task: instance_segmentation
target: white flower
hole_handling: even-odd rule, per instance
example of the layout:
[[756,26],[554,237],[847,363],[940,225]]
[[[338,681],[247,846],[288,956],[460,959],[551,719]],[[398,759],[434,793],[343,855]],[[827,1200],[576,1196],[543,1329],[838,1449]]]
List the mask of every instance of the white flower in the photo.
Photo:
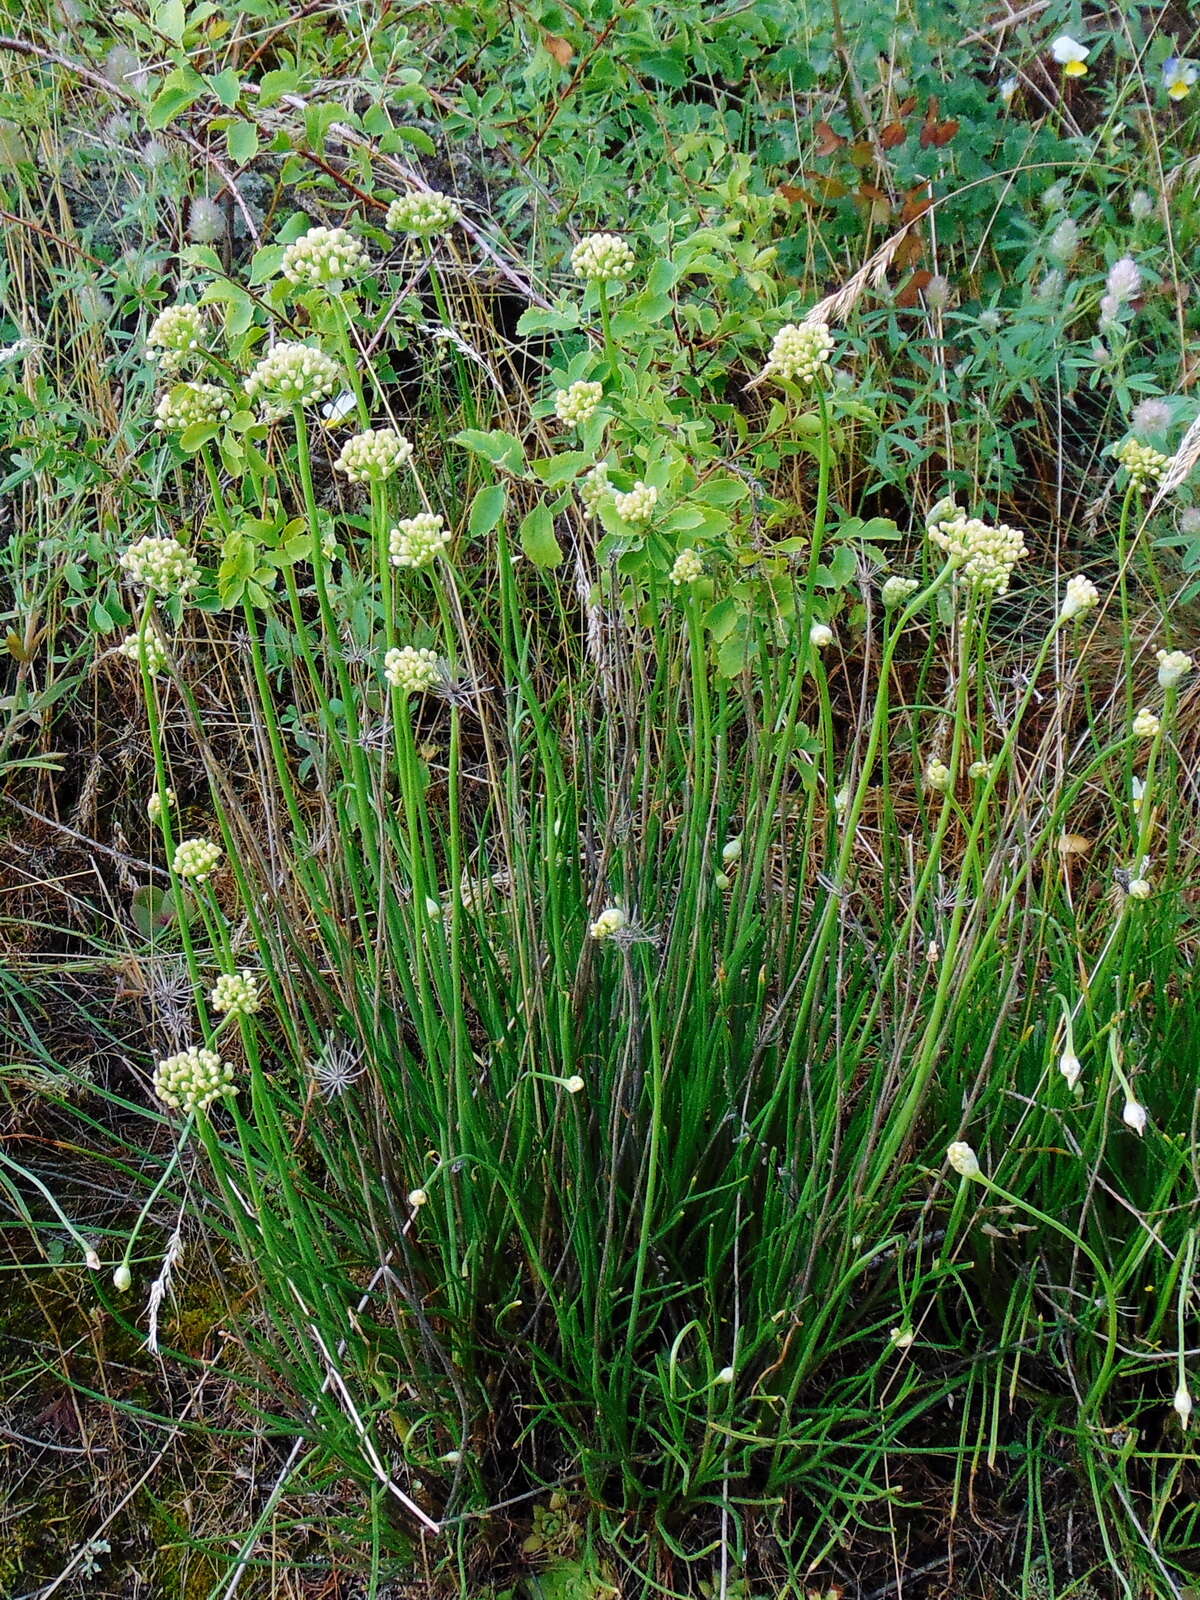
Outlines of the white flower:
[[416,1188],[409,1192],[407,1198],[409,1204],[415,1208],[419,1208],[427,1203],[428,1197],[427,1192],[421,1188]]
[[315,226],[288,245],[284,252],[280,269],[284,278],[292,284],[337,288],[347,279],[361,277],[369,267],[369,258],[362,244],[346,228]]
[[1186,674],[1194,669],[1194,660],[1183,651],[1159,649],[1156,653],[1156,659],[1158,666],[1158,682],[1164,689],[1177,685]]
[[173,859],[173,869],[178,876],[201,882],[206,881],[222,857],[222,848],[211,840],[196,838],[182,841],[176,847]]
[[389,426],[358,433],[347,439],[334,466],[352,482],[382,482],[410,460],[413,453],[411,442],[402,434]]
[[1149,707],[1141,707],[1132,720],[1131,731],[1134,736],[1140,738],[1154,738],[1161,730],[1161,721],[1158,715]]
[[439,681],[441,670],[439,658],[433,650],[405,646],[388,649],[384,663],[384,674],[389,684],[404,694],[420,693],[432,688]]
[[331,430],[335,429],[345,424],[352,416],[356,409],[357,402],[354,393],[347,390],[340,393],[321,407],[321,414],[324,425]]
[[239,973],[222,974],[218,977],[210,994],[210,1003],[216,1012],[232,1016],[248,1016],[259,1012],[263,1006],[257,976],[249,969],[242,969]]
[[1193,1404],[1191,1396],[1185,1381],[1181,1380],[1174,1395],[1172,1403],[1174,1409],[1179,1417],[1182,1428],[1186,1431],[1189,1427]]
[[1134,193],[1130,202],[1130,211],[1132,219],[1136,222],[1147,220],[1154,215],[1157,203],[1153,194],[1146,190],[1138,188]]
[[392,565],[405,568],[422,568],[430,565],[451,544],[451,531],[446,528],[440,515],[429,513],[421,513],[402,521],[389,533],[389,554]]
[[741,836],[728,839],[722,849],[722,860],[725,865],[731,865],[740,860],[743,852],[743,842]]
[[565,389],[556,391],[554,405],[556,415],[561,422],[570,426],[579,426],[590,420],[595,414],[603,398],[603,385],[597,382],[577,381]]
[[979,1176],[981,1171],[975,1152],[968,1143],[957,1141],[950,1144],[947,1150],[947,1159],[955,1172],[966,1178],[973,1178]]
[[199,582],[200,570],[196,558],[175,539],[146,536],[126,549],[118,559],[133,583],[153,593],[184,595]]
[[1056,227],[1050,238],[1047,248],[1050,258],[1061,267],[1068,265],[1078,251],[1080,244],[1080,234],[1079,227],[1073,219],[1066,217]]
[[155,409],[155,425],[160,431],[181,432],[196,424],[216,424],[228,419],[232,411],[232,397],[228,390],[213,384],[198,382],[178,384],[160,398]]
[[1003,325],[1004,320],[1000,311],[994,308],[988,308],[980,312],[977,321],[977,325],[981,332],[991,336],[999,332]]
[[1090,49],[1068,35],[1064,34],[1052,40],[1051,51],[1054,61],[1064,67],[1064,75],[1068,77],[1076,77],[1084,75],[1087,71],[1086,62],[1091,53]]
[[590,515],[596,515],[600,502],[612,492],[608,477],[608,463],[600,460],[580,481],[579,486],[580,497],[586,512]]
[[1073,1051],[1069,1048],[1063,1052],[1059,1062],[1059,1070],[1070,1090],[1074,1090],[1082,1070],[1080,1061]]
[[128,1291],[132,1284],[132,1275],[128,1266],[122,1263],[114,1270],[112,1281],[118,1292],[124,1293]]
[[888,609],[898,608],[920,587],[919,580],[897,576],[891,576],[885,580],[881,587],[880,594],[883,605]]
[[441,192],[431,190],[426,192],[410,192],[392,202],[386,216],[386,227],[390,232],[408,234],[427,239],[450,230],[458,220],[461,213],[455,201]]
[[813,648],[819,651],[824,649],[832,643],[834,638],[833,630],[825,623],[816,622],[811,625],[809,632],[809,641]]
[[1098,589],[1092,581],[1080,574],[1068,579],[1060,612],[1061,619],[1065,621],[1073,619],[1098,605],[1100,597]]
[[161,672],[167,667],[167,652],[157,634],[148,629],[143,637],[135,632],[127,635],[118,648],[120,654],[133,662],[143,662],[151,676]]
[[901,1327],[897,1326],[890,1330],[889,1338],[894,1346],[901,1351],[908,1350],[914,1344],[916,1336],[914,1330],[907,1326]]
[[1144,900],[1149,898],[1152,892],[1152,885],[1147,878],[1139,876],[1129,878],[1126,891],[1130,898],[1138,900]]
[[1043,303],[1051,303],[1060,300],[1065,288],[1065,276],[1059,268],[1051,268],[1045,273],[1038,286],[1036,292],[1037,299]]
[[658,489],[638,480],[628,493],[614,493],[614,503],[617,513],[623,521],[634,525],[648,522],[651,518],[658,500]]
[[624,910],[617,905],[604,909],[597,918],[589,926],[589,934],[591,938],[600,941],[607,939],[618,933],[627,926],[628,919]]
[[1140,488],[1159,483],[1170,461],[1169,457],[1150,446],[1131,438],[1112,448],[1112,453],[1129,474],[1133,484]]
[[1178,523],[1180,532],[1191,538],[1200,535],[1200,507],[1190,506],[1182,509],[1179,516]]
[[928,761],[924,770],[924,779],[927,786],[935,791],[943,793],[947,792],[951,785],[951,774],[949,768],[937,758],[933,758]]
[[234,1069],[231,1063],[221,1061],[216,1052],[206,1048],[192,1047],[159,1062],[154,1077],[154,1090],[159,1099],[167,1106],[189,1114],[205,1108],[218,1098],[232,1096],[238,1092],[233,1082]]
[[827,324],[823,322],[806,322],[801,324],[789,324],[780,329],[775,336],[766,366],[767,373],[785,380],[801,383],[827,380],[829,372],[829,358],[835,344]]
[[670,582],[677,587],[693,584],[703,577],[704,571],[702,559],[695,549],[685,548],[677,556],[670,573]]
[[580,1076],[574,1075],[571,1077],[563,1080],[563,1088],[569,1093],[573,1095],[580,1093],[585,1087],[585,1080]]
[[156,823],[160,821],[163,814],[164,803],[168,809],[177,809],[177,796],[174,787],[168,787],[163,795],[156,791],[147,798],[146,808],[147,816],[151,822]]
[[927,530],[929,539],[944,552],[966,582],[987,594],[1000,595],[1007,591],[1010,575],[1017,562],[1028,553],[1021,532],[1007,525],[990,525],[977,518],[969,517],[956,506],[943,500],[932,512]]
[[934,310],[946,309],[950,304],[952,293],[952,286],[949,279],[941,274],[935,274],[928,280],[923,292],[927,305]]
[[164,309],[155,319],[146,336],[147,354],[169,370],[179,364],[181,360],[203,347],[207,330],[202,312],[195,304],[177,303]]
[[1148,1118],[1146,1108],[1131,1097],[1125,1101],[1122,1113],[1122,1119],[1139,1137],[1143,1135],[1146,1127]]
[[1142,281],[1140,270],[1132,257],[1125,256],[1117,260],[1110,269],[1106,281],[1107,292],[1119,303],[1126,303],[1134,299],[1140,293]]
[[576,276],[586,281],[600,281],[623,280],[629,276],[634,267],[634,252],[620,236],[610,233],[595,233],[585,237],[576,244],[571,253],[571,266]]
[[246,381],[245,389],[248,399],[261,400],[269,407],[288,409],[295,405],[311,406],[338,387],[341,377],[337,363],[318,348],[297,342],[280,341],[256,364]]
[[188,215],[188,236],[193,242],[201,244],[213,244],[224,236],[226,231],[226,214],[218,203],[207,197],[196,197],[191,202]]
[[1186,97],[1197,80],[1200,71],[1195,63],[1176,56],[1170,56],[1164,60],[1162,67],[1162,81],[1168,95],[1172,100],[1181,100]]

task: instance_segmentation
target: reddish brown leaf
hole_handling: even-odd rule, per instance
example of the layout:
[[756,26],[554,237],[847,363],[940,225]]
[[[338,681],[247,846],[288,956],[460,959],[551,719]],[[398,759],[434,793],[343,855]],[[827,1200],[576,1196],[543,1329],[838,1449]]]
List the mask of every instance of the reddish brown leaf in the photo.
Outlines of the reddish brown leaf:
[[902,270],[915,266],[922,258],[924,250],[924,243],[918,234],[914,232],[909,234],[902,240],[897,248],[894,258],[895,265]]
[[961,125],[957,119],[948,119],[942,122],[927,118],[922,127],[920,141],[922,148],[935,147],[942,147],[951,141]]
[[917,103],[917,96],[910,96],[901,102],[897,109],[898,115],[902,118],[909,116],[916,109]]
[[893,149],[904,142],[907,136],[907,130],[901,121],[893,121],[885,126],[880,134],[880,145],[885,150]]
[[548,33],[543,33],[542,42],[547,50],[561,67],[565,68],[570,65],[574,54],[573,48],[567,39]]
[[924,186],[919,186],[908,193],[901,210],[901,222],[906,223],[914,221],[928,210],[932,204],[932,200]]
[[921,293],[934,276],[928,269],[919,269],[913,273],[907,282],[897,293],[895,302],[899,307],[914,308],[919,304]]
[[819,121],[814,125],[817,138],[816,155],[821,156],[828,156],[844,146],[848,141],[837,133],[827,121]]

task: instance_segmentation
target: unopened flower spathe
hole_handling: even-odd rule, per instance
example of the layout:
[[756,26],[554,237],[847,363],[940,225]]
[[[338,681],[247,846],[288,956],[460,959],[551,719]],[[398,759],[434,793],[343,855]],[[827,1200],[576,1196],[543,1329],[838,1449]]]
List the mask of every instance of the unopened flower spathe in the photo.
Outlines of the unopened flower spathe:
[[1093,608],[1099,604],[1100,595],[1098,589],[1091,580],[1081,575],[1076,575],[1067,580],[1060,615],[1063,620],[1070,620]]
[[1165,688],[1175,687],[1186,674],[1193,670],[1194,660],[1183,651],[1159,649],[1156,653],[1156,659],[1158,666],[1158,683]]
[[589,934],[594,940],[603,941],[618,933],[627,926],[628,919],[624,910],[617,905],[604,909],[589,926]]
[[957,1141],[950,1144],[947,1150],[947,1159],[955,1172],[966,1178],[973,1178],[981,1175],[980,1165],[973,1149],[968,1143]]

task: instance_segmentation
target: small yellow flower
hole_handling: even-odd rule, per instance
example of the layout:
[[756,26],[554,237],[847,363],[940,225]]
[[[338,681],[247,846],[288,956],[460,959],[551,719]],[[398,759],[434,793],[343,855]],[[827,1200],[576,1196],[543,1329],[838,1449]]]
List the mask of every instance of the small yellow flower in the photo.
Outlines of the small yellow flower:
[[1169,97],[1175,102],[1187,97],[1200,74],[1200,69],[1193,62],[1172,55],[1163,62],[1162,71],[1163,84]]

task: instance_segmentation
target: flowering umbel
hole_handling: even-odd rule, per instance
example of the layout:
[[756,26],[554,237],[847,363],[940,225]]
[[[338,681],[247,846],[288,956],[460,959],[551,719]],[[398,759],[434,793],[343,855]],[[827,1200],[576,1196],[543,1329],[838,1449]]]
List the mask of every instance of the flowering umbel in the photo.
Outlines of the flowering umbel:
[[415,516],[401,521],[389,533],[389,553],[391,564],[403,568],[420,568],[428,566],[447,548],[451,540],[450,530],[444,526],[443,517],[432,513],[420,513]]
[[363,245],[347,229],[340,227],[329,228],[318,226],[311,229],[285,248],[280,269],[284,278],[294,285],[334,288],[340,288],[346,280],[362,276],[369,266],[369,259]]
[[410,441],[395,428],[386,427],[355,434],[345,442],[335,464],[336,468],[352,482],[383,482],[411,459],[413,451]]
[[293,406],[311,406],[338,387],[341,377],[337,363],[318,348],[297,342],[280,341],[256,364],[246,381],[246,395],[252,400],[260,400],[269,408],[288,410]]
[[156,361],[166,372],[175,369],[188,357],[203,348],[207,331],[202,312],[196,305],[180,302],[166,308],[155,319],[146,335],[146,350],[149,358]]
[[623,521],[635,525],[648,522],[651,518],[658,500],[658,489],[641,481],[637,481],[627,493],[615,493],[614,504],[617,513]]
[[1112,447],[1112,453],[1129,474],[1130,480],[1140,490],[1160,482],[1170,461],[1169,457],[1150,446],[1131,438],[1118,445]]
[[144,664],[151,676],[161,672],[167,667],[167,652],[157,634],[148,629],[143,636],[137,633],[128,634],[118,648],[120,654],[132,661]]
[[408,646],[390,648],[385,655],[384,674],[389,684],[405,695],[423,692],[435,686],[441,675],[439,658],[433,650]]
[[215,869],[222,856],[221,847],[211,840],[197,838],[182,841],[176,846],[172,865],[177,876],[190,879],[198,883],[206,881]]
[[632,249],[620,236],[610,233],[595,233],[585,237],[572,249],[571,264],[576,276],[587,281],[603,282],[627,279],[633,270],[634,256]]
[[680,551],[675,560],[670,573],[670,582],[678,588],[693,584],[701,579],[704,573],[703,561],[698,552],[693,548],[688,547]]
[[789,324],[780,329],[775,336],[766,367],[767,374],[789,381],[800,383],[810,383],[827,378],[830,356],[835,344],[827,324],[820,322],[806,322],[799,324]]
[[217,1053],[211,1049],[194,1047],[160,1061],[154,1075],[154,1090],[159,1099],[167,1106],[191,1114],[207,1107],[219,1098],[235,1096],[237,1088],[233,1082],[234,1070],[232,1064],[221,1061]]
[[120,556],[120,563],[133,583],[153,593],[165,596],[185,594],[199,582],[200,570],[196,558],[175,539],[146,536],[127,548]]
[[199,424],[218,424],[228,419],[232,411],[232,396],[225,388],[207,383],[191,382],[177,385],[160,398],[155,409],[155,425],[160,431],[181,433],[191,426]]
[[577,381],[565,389],[556,391],[554,404],[556,417],[567,426],[581,426],[594,416],[603,398],[603,385],[597,382]]
[[944,551],[951,564],[969,585],[987,595],[1002,595],[1007,591],[1010,575],[1017,562],[1028,553],[1021,532],[1005,524],[991,525],[975,517],[968,517],[951,499],[935,505],[927,530],[930,541]]
[[455,201],[445,194],[431,190],[423,193],[411,192],[393,201],[389,207],[386,217],[386,227],[390,232],[403,233],[427,239],[449,231],[459,219],[460,210]]
[[257,977],[251,969],[243,969],[237,973],[225,973],[218,976],[210,995],[210,1002],[214,1011],[231,1016],[248,1016],[261,1011],[262,1003]]
[[1077,575],[1068,579],[1059,615],[1064,621],[1073,619],[1098,605],[1100,597],[1099,592],[1094,583],[1083,575]]

